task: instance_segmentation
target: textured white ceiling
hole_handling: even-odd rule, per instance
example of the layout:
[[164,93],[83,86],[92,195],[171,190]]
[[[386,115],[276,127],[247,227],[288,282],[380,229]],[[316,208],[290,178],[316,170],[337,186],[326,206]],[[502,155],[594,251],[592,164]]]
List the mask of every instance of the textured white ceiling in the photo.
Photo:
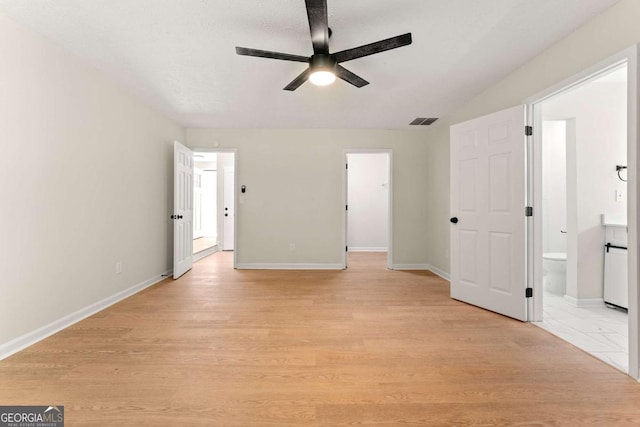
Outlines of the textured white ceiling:
[[328,0],[329,24],[333,31],[329,49],[334,52],[409,32],[413,33],[413,45],[348,62],[344,66],[371,83],[360,90],[340,80],[331,86],[322,88],[306,83],[295,92],[282,91],[283,87],[304,70],[305,64],[235,55],[235,45],[308,56],[312,51],[304,0],[0,0],[0,10],[14,20],[54,41],[118,80],[159,109],[186,126],[230,128],[355,128],[404,129],[415,117],[442,117],[611,5],[618,0]]

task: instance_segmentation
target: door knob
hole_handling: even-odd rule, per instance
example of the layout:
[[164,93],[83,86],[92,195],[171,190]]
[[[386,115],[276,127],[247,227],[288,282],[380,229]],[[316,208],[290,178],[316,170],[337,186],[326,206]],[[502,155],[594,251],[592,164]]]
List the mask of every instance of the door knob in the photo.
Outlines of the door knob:
[[451,219],[450,217],[450,222],[454,224],[458,223],[458,218],[456,217],[452,217]]
[[179,219],[182,219],[184,217],[181,215],[177,215],[178,220]]
[[224,216],[227,217],[228,217],[228,214],[226,212]]
[[228,207],[225,207],[224,210],[227,211],[228,211]]

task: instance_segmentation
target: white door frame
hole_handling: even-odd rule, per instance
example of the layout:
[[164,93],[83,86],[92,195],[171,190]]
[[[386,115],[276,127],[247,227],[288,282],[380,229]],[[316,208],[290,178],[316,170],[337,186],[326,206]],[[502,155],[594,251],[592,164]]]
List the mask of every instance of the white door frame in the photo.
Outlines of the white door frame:
[[347,217],[346,208],[348,200],[347,187],[347,169],[346,167],[348,154],[368,154],[383,153],[388,154],[389,162],[388,179],[389,177],[388,190],[388,238],[387,269],[393,269],[393,191],[393,149],[360,148],[362,149],[344,149],[341,163],[343,191],[342,204],[344,212],[342,224],[342,234],[343,238],[342,247],[346,249],[343,252],[342,264],[343,268],[347,268]]
[[238,203],[239,195],[237,194],[238,184],[238,149],[234,148],[224,148],[202,147],[191,147],[191,150],[195,152],[210,153],[230,153],[234,154],[234,177],[236,196],[234,199],[234,213],[235,217],[234,226],[234,240],[233,263],[233,268],[236,269],[238,264],[238,254],[240,250],[240,246],[237,238],[239,225],[238,216]]
[[590,81],[595,77],[626,63],[628,71],[627,122],[628,202],[627,206],[628,226],[628,267],[629,301],[628,317],[629,325],[629,375],[640,381],[640,359],[639,344],[640,322],[639,312],[640,304],[638,288],[638,255],[638,233],[640,222],[638,215],[640,198],[637,174],[637,169],[640,164],[639,153],[638,93],[639,84],[638,61],[640,45],[634,45],[587,69],[525,100],[527,107],[529,125],[533,126],[533,138],[528,147],[529,158],[528,171],[529,176],[528,201],[534,208],[533,224],[529,234],[529,254],[528,259],[529,275],[532,279],[533,295],[529,312],[533,314],[532,321],[542,321],[543,306],[542,299],[543,290],[542,285],[542,216],[539,209],[536,215],[536,206],[542,206],[542,190],[541,163],[542,157],[541,140],[542,130],[541,103],[549,98],[567,90],[580,86]]
[[[235,166],[224,166],[222,169],[222,210],[219,211],[222,221],[222,240],[220,244],[222,251],[234,250],[235,240],[235,201],[236,197],[235,172]],[[232,208],[231,217],[228,217],[228,208]],[[229,227],[234,231],[233,232],[226,233]],[[229,198],[233,198],[232,203],[228,203]],[[230,186],[228,181],[232,180],[233,179]]]

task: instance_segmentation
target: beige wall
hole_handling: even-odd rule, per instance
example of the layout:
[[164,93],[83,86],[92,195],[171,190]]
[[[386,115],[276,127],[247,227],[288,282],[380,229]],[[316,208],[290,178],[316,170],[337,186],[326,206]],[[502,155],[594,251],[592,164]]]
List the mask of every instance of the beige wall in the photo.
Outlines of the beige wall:
[[499,82],[471,100],[448,117],[437,122],[427,135],[427,144],[429,151],[426,158],[431,172],[427,190],[430,200],[427,216],[429,220],[429,263],[442,270],[449,271],[449,228],[447,220],[449,216],[449,125],[454,124],[520,104],[526,99],[590,67],[627,48],[640,42],[640,26],[638,22],[640,15],[640,0],[623,0],[618,3],[539,55]]
[[[427,212],[429,203],[426,192],[428,173],[425,163],[428,153],[424,131],[312,130],[235,130],[187,129],[187,143],[191,148],[212,147],[217,141],[221,148],[238,148],[238,177],[237,186],[246,185],[247,192],[239,202],[236,222],[237,232],[238,264],[316,264],[333,265],[342,263],[344,247],[342,225],[345,210],[342,198],[343,150],[349,148],[391,148],[393,152],[393,264],[426,264],[429,244],[427,240],[428,221]],[[296,252],[289,251],[289,243],[295,243]]]
[[[0,292],[2,303],[0,314],[0,346],[16,338],[162,273],[171,267],[170,204],[168,188],[172,187],[172,140],[184,138],[184,130],[128,94],[111,81],[44,39],[19,27],[0,15],[0,50],[2,57],[0,84],[0,128],[2,132],[2,153],[0,157],[1,208],[0,269]],[[123,274],[115,275],[116,261],[123,261]]]

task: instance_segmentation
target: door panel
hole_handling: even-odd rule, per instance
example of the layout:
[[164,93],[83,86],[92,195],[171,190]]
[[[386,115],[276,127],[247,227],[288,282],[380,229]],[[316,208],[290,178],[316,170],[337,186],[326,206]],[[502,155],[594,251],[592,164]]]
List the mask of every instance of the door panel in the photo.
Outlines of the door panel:
[[223,227],[223,250],[234,250],[234,239],[235,217],[234,207],[235,205],[235,172],[233,167],[225,167],[223,170]]
[[458,253],[460,269],[460,280],[468,285],[476,285],[477,279],[477,272],[476,268],[477,266],[476,258],[477,248],[477,234],[475,231],[467,230],[461,230],[459,233],[460,245],[460,249]]
[[174,144],[174,205],[173,220],[174,226],[173,277],[176,279],[192,268],[193,236],[193,194],[194,190],[193,179],[194,174],[193,155],[192,151],[183,145],[176,141]]
[[451,223],[451,296],[456,299],[494,311],[523,321],[527,319],[525,292],[526,285],[525,244],[525,162],[524,105],[451,126],[451,216],[459,218],[458,224]]
[[476,196],[477,192],[476,185],[476,179],[477,173],[476,169],[477,159],[468,159],[460,162],[459,171],[459,210],[466,212],[476,212]]
[[489,191],[490,193],[490,211],[494,213],[500,212],[504,213],[509,211],[511,205],[510,200],[510,196],[509,185],[511,181],[509,172],[511,168],[511,158],[509,153],[503,153],[491,156],[489,163],[490,183]]
[[496,291],[510,293],[511,289],[510,276],[511,278],[510,267],[512,261],[511,257],[512,243],[511,245],[512,237],[510,233],[504,233],[490,232],[490,288]]

